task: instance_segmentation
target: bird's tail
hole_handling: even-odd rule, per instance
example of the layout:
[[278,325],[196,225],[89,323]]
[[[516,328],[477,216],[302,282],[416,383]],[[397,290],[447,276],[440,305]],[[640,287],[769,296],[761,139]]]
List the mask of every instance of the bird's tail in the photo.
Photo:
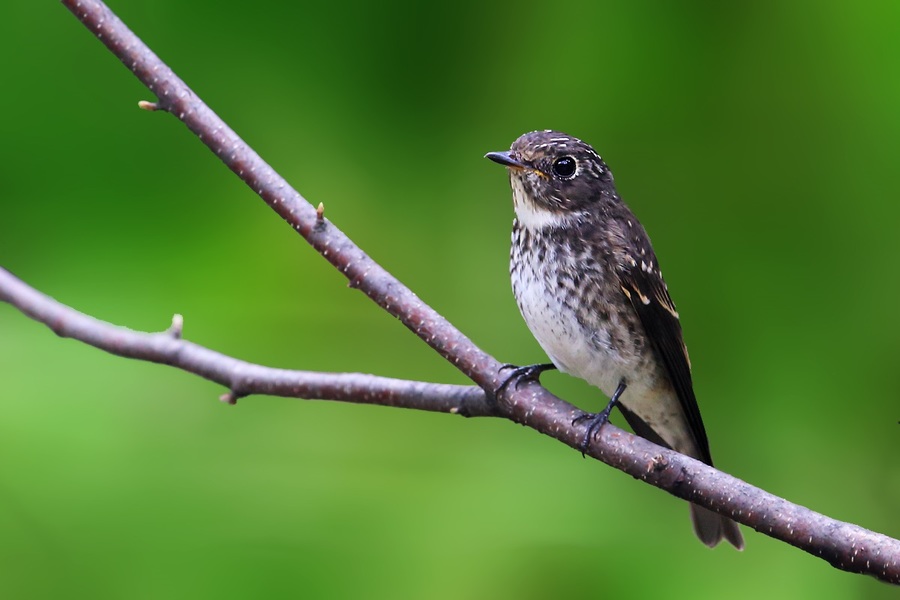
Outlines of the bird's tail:
[[735,521],[697,505],[691,503],[690,508],[694,530],[698,538],[709,547],[715,547],[723,538],[739,550],[743,549],[744,541],[738,525]]

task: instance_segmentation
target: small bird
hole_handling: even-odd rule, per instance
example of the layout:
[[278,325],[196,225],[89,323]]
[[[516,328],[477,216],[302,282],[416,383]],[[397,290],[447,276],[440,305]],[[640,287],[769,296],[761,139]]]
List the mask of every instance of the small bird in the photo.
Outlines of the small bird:
[[[584,417],[590,420],[582,447],[587,448],[597,430],[606,422],[613,407],[617,405],[636,435],[712,465],[708,441],[693,389],[690,364],[679,319],[648,236],[641,224],[617,193],[611,171],[594,149],[580,139],[552,130],[525,133],[514,142],[509,151],[488,153],[485,157],[508,168],[515,212],[510,259],[512,288],[522,317],[553,364],[517,368],[513,377],[536,377],[543,371],[555,367],[597,387],[611,399],[604,411]],[[690,505],[694,529],[701,541],[712,548],[724,538],[740,550],[744,541],[737,523],[695,504]]]

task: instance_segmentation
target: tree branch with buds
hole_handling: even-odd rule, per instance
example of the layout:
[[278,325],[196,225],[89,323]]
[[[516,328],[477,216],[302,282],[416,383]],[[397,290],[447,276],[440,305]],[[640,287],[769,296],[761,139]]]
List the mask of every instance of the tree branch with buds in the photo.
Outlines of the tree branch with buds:
[[[233,132],[99,0],[61,0],[64,5],[158,97],[155,102],[141,102],[141,108],[168,112],[180,120],[261,198],[349,280],[350,286],[363,292],[469,378],[475,386],[462,386],[399,380],[354,373],[319,373],[276,369],[244,362],[182,339],[180,317],[174,318],[172,327],[162,333],[141,333],[106,323],[72,309],[29,287],[10,273],[0,269],[0,298],[64,337],[76,339],[116,355],[173,366],[228,387],[221,399],[231,403],[246,395],[259,394],[373,404],[512,420],[578,449],[584,434],[584,425],[572,423],[583,412],[531,381],[503,387],[503,364],[485,352],[362,251],[324,216],[324,207],[314,208]],[[704,464],[607,424],[602,428],[586,454],[676,496],[723,514],[760,532],[793,545],[847,571],[869,574],[888,582],[900,583],[900,540],[830,518],[773,495]]]

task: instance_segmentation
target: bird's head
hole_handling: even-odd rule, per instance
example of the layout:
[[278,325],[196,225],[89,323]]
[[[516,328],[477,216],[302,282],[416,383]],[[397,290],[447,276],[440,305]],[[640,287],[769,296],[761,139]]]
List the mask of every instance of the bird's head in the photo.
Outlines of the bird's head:
[[487,153],[486,158],[508,167],[516,215],[524,226],[539,228],[552,225],[561,225],[570,218],[579,216],[597,209],[593,206],[604,199],[611,200],[616,198],[613,177],[606,164],[592,147],[579,139],[557,131],[545,130],[523,134],[513,143],[509,151]]

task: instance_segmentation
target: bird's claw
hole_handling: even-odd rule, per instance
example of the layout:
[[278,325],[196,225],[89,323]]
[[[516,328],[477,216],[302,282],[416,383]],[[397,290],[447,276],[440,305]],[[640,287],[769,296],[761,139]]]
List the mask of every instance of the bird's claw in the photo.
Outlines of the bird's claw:
[[598,413],[584,413],[572,420],[572,426],[584,420],[589,420],[588,426],[579,448],[583,457],[591,442],[602,426],[608,422],[611,411],[618,403],[620,397],[628,386],[623,378],[619,383],[615,391],[611,397],[606,407]]
[[585,412],[576,417],[572,421],[572,426],[584,421],[588,421],[587,429],[578,448],[584,457],[587,450],[599,431],[608,421],[612,406],[608,406],[604,410],[598,413],[591,413]]
[[494,396],[498,398],[512,382],[515,382],[516,388],[524,381],[538,381],[541,374],[548,370],[552,370],[557,368],[554,364],[550,363],[519,366],[507,363],[502,366],[500,370],[512,369],[512,373],[499,385],[495,391]]

